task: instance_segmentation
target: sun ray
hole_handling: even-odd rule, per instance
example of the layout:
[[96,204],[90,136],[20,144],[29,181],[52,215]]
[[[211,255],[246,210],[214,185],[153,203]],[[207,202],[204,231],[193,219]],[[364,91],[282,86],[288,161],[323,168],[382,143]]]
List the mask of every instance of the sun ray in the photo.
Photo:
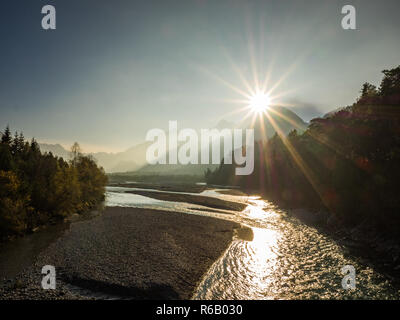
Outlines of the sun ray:
[[[265,125],[264,121],[264,117],[259,117],[260,126],[261,130],[261,133],[263,137],[266,136]],[[266,113],[266,111],[263,112]]]
[[257,116],[258,115],[254,113],[250,111],[245,114],[242,119],[238,122],[237,127],[241,127],[241,126],[245,121],[246,120],[250,117],[252,116],[252,118],[250,122],[250,128],[254,127],[254,123]]
[[276,123],[273,118],[272,119],[267,113],[266,115],[269,121],[274,128],[278,135],[289,152],[293,159],[300,169],[315,191],[319,196],[322,202],[329,208],[329,203],[325,199],[322,186],[318,182],[318,180],[312,170],[302,158],[295,148],[290,142],[287,138],[285,134],[279,127]]
[[269,95],[271,100],[279,101],[277,100],[283,97],[296,92],[299,91],[300,87],[298,87],[296,88],[289,89],[285,91],[282,91],[273,95],[271,91],[272,90],[265,90],[266,93],[267,91]]
[[296,122],[285,115],[281,113],[275,109],[271,108],[270,111],[275,114],[279,116],[279,117],[287,122],[298,129],[304,130],[303,129],[297,122],[296,124]]
[[248,81],[244,76],[237,65],[235,63],[231,57],[228,53],[228,52],[224,47],[224,53],[227,59],[231,66],[238,76],[250,94],[254,96],[255,92]]
[[254,19],[253,19],[252,15],[249,10],[247,13],[246,20],[246,25],[247,45],[247,49],[248,51],[250,64],[253,80],[255,87],[255,92],[257,92],[261,90],[260,86],[257,64],[257,58],[256,54],[253,28],[252,27]]
[[249,103],[248,102],[248,100],[244,99],[214,99],[213,101],[224,103],[241,104],[241,105]]
[[248,99],[252,96],[248,93],[235,86],[234,85],[215,74],[211,72],[211,71],[204,67],[197,65],[197,69],[202,72],[210,76],[221,83],[222,84],[231,89],[235,91],[235,92]]
[[[229,116],[237,114],[250,109],[248,106],[246,106],[239,109],[235,109],[229,112],[225,113],[220,116],[219,115],[219,119],[224,119]],[[246,115],[251,114],[249,115],[253,114],[251,112],[247,112],[244,118],[242,118],[242,120],[246,119],[248,116]]]
[[254,112],[253,117],[250,124],[250,128],[254,128],[254,125],[257,118],[257,113],[256,115]]

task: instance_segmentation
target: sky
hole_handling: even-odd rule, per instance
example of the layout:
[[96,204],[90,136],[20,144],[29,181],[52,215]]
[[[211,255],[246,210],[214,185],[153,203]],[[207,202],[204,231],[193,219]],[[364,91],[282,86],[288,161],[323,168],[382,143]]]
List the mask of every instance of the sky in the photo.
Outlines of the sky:
[[[12,130],[23,131],[26,138],[34,137],[39,141],[69,146],[77,140],[87,152],[103,151],[112,152],[121,151],[144,141],[147,131],[153,128],[168,128],[168,120],[177,120],[179,128],[187,127],[196,129],[214,127],[221,120],[236,122],[243,118],[244,112],[233,112],[246,106],[242,92],[248,93],[268,76],[267,90],[273,88],[276,101],[288,106],[306,121],[337,108],[349,105],[355,101],[364,81],[379,84],[382,70],[400,65],[400,20],[398,16],[400,4],[397,0],[368,1],[298,0],[275,1],[213,0],[106,1],[96,0],[3,0],[0,13],[0,131],[9,123]],[[43,30],[41,26],[41,7],[51,3],[56,9],[56,30]],[[356,8],[357,30],[343,30],[341,8],[350,3]]]

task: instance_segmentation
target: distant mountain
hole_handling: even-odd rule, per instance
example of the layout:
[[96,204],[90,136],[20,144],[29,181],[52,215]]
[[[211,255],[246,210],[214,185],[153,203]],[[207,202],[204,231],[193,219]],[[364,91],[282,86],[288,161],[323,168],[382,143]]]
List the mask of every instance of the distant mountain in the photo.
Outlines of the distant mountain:
[[[268,111],[269,117],[264,116],[261,123],[257,118],[253,126],[251,123],[251,119],[241,126],[242,129],[250,128],[254,128],[255,140],[266,140],[274,135],[276,131],[274,126],[278,127],[284,134],[287,134],[295,128],[300,133],[306,129],[308,124],[304,121],[295,113],[287,108],[281,107],[273,107]],[[154,165],[147,165],[138,170],[138,172],[148,173],[148,172],[160,174],[188,174],[197,175],[202,174],[209,168],[210,170],[214,170],[219,166],[216,164],[206,164],[200,165],[192,164],[186,165],[176,164],[172,165],[160,164]],[[239,128],[235,124],[222,119],[215,127],[217,130]],[[221,140],[220,149],[220,162],[224,156],[223,144]],[[210,147],[210,153],[211,155],[211,145]]]
[[135,171],[139,169],[147,164],[146,157],[146,151],[151,142],[146,142],[130,148],[125,151],[116,153],[106,153],[104,152],[92,153],[92,155],[105,170],[105,171],[110,173],[115,172],[120,172]]
[[[198,131],[199,141],[199,146],[198,164],[189,164],[185,165],[181,164],[156,164],[152,165],[148,164],[138,170],[137,172],[144,173],[160,174],[187,175],[203,175],[207,169],[214,170],[217,168],[224,157],[224,146],[221,137],[220,144],[220,155],[218,164],[201,164],[201,155],[203,151],[200,148],[200,139],[201,135]],[[235,124],[222,119],[217,124],[213,129],[223,130],[224,129],[231,129],[235,128]],[[209,149],[209,155],[211,160],[212,152],[212,144],[210,144]],[[185,142],[178,142],[178,151],[180,147]],[[167,151],[166,155],[166,159],[169,159],[169,152]],[[172,152],[178,152],[175,148]]]
[[[188,164],[186,165],[178,163],[179,164],[147,164],[137,170],[137,172],[146,174],[150,174],[185,175],[203,175],[207,169],[214,170],[218,167],[219,164],[200,164],[201,149],[199,153],[198,160],[199,164]],[[179,141],[177,148],[172,150],[172,152],[178,152],[179,148],[185,143]],[[220,159],[224,158],[223,157],[223,144],[220,145]],[[166,155],[167,162],[168,161],[170,154],[168,149]],[[209,151],[209,155],[212,154],[210,145]],[[200,143],[199,146],[200,149]]]
[[65,149],[64,147],[59,144],[55,144],[39,143],[40,151],[41,149],[42,153],[49,152],[56,156],[61,157],[66,160],[69,160],[70,156],[70,152]]
[[289,107],[289,109],[293,111],[304,120],[308,121],[314,118],[323,116],[323,111],[320,110],[324,108],[312,102],[308,102],[297,99],[293,98],[295,99],[290,99],[286,101],[288,103],[293,106]]
[[[219,165],[215,164],[205,164],[201,165],[191,164],[187,165],[177,164],[172,165],[162,164],[149,165],[146,160],[146,149],[154,142],[145,142],[128,149],[122,152],[114,153],[99,152],[90,154],[97,160],[98,164],[104,168],[106,172],[110,173],[121,172],[135,172],[147,174],[151,173],[158,174],[175,174],[202,175],[207,168],[213,170]],[[254,124],[255,136],[255,140],[266,140],[276,133],[274,126],[277,126],[284,134],[288,134],[291,130],[296,129],[299,133],[305,130],[307,125],[295,112],[283,107],[275,107],[268,111],[269,117],[263,117],[261,124],[258,118]],[[59,144],[53,144],[39,143],[42,152],[52,152],[54,155],[69,159],[69,152]],[[238,127],[234,124],[225,120],[221,120],[214,128],[221,130],[226,128],[231,129]],[[251,128],[251,119],[241,126],[242,129]],[[223,143],[220,144],[220,160],[224,157]]]
[[219,121],[215,127],[215,128],[220,130],[223,129],[227,129],[225,128],[231,129],[235,128],[235,124],[226,120],[223,119]]
[[[133,147],[123,152],[115,153],[108,153],[104,152],[90,153],[100,166],[104,168],[106,172],[118,172],[133,171],[137,170],[143,166],[147,164],[145,157],[146,150],[149,143],[144,143]],[[39,143],[40,148],[42,152],[51,152],[53,155],[61,157],[67,160],[70,159],[70,152],[63,147],[59,144],[55,144]]]
[[263,116],[262,121],[257,117],[252,127],[251,118],[241,127],[244,128],[249,128],[254,127],[255,141],[262,140],[267,140],[275,134],[277,127],[286,135],[295,128],[299,133],[305,131],[308,125],[305,121],[299,117],[296,113],[284,107],[272,107],[267,111],[269,116]]

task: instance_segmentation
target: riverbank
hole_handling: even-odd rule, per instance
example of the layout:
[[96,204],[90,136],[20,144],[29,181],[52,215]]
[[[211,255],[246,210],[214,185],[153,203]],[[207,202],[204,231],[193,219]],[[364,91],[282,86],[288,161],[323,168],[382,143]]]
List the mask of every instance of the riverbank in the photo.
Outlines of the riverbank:
[[[34,263],[14,278],[3,281],[0,287],[0,299],[86,299],[90,298],[163,299],[189,299],[201,278],[211,265],[226,249],[232,240],[233,235],[241,226],[237,223],[208,217],[147,209],[107,207],[102,215],[90,220],[74,222],[64,234],[38,255]],[[45,265],[55,265],[57,274],[57,290],[42,290],[41,285],[41,268]]]

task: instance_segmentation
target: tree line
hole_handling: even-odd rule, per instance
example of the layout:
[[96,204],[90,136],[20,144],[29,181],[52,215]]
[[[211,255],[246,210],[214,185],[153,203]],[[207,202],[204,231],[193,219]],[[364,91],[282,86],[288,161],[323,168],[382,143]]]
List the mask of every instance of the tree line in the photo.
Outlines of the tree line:
[[33,139],[29,142],[25,140],[23,134],[17,132],[12,136],[9,126],[1,134],[0,151],[0,240],[4,240],[10,237],[27,233],[42,225],[53,223],[75,213],[82,213],[96,206],[104,200],[105,188],[107,178],[103,169],[98,167],[93,158],[83,155],[77,143],[72,147],[72,158],[69,162],[50,153],[41,153],[38,143]]
[[221,163],[217,170],[205,172],[206,181],[211,184],[219,184],[238,185],[248,190],[256,191],[269,198],[291,207],[324,208],[329,212],[332,219],[339,224],[351,226],[365,221],[382,231],[400,235],[400,199],[399,195],[400,185],[400,67],[383,71],[383,78],[379,87],[366,82],[362,87],[361,94],[353,105],[342,108],[323,117],[311,120],[307,130],[300,135],[295,129],[286,136],[276,134],[265,143],[257,142],[255,149],[255,169],[252,175],[243,177],[234,176],[234,165]]

